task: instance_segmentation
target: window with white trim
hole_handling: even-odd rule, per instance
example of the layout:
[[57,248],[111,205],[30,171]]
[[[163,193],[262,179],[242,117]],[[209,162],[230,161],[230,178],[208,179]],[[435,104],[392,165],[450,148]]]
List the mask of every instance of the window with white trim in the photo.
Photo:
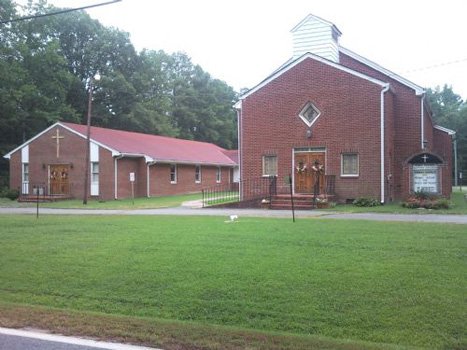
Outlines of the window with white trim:
[[216,172],[216,183],[221,183],[221,177],[222,175],[221,168],[222,167],[218,166]]
[[277,156],[275,155],[267,155],[263,156],[262,161],[263,176],[277,176]]
[[29,163],[22,163],[22,194],[28,194],[29,192]]
[[200,165],[196,165],[195,168],[195,183],[201,183],[201,167]]
[[312,102],[308,102],[304,107],[299,114],[300,117],[305,123],[308,127],[311,127],[316,120],[321,114],[319,110]]
[[171,164],[170,167],[170,181],[172,184],[176,184],[177,182],[177,165],[175,164]]
[[91,165],[91,182],[96,183],[100,182],[99,181],[99,163],[97,162],[92,162]]
[[344,153],[342,154],[341,155],[341,176],[346,176],[350,177],[355,176],[359,176],[359,157],[358,153]]

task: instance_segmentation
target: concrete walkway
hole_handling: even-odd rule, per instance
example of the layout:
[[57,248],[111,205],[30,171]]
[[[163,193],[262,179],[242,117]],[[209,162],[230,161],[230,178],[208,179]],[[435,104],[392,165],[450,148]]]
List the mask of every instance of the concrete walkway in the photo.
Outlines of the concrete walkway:
[[[120,210],[73,209],[62,209],[40,208],[39,215],[182,215],[189,216],[193,215],[208,216],[223,216],[227,218],[231,215],[237,215],[239,218],[244,217],[263,217],[292,218],[292,212],[287,210],[247,209],[224,208],[220,209],[208,208],[195,208],[188,206],[182,206],[174,208],[148,209]],[[414,214],[357,213],[340,213],[325,211],[313,210],[305,211],[295,211],[295,219],[308,218],[341,219],[372,220],[383,221],[420,222],[445,223],[467,224],[467,215]],[[27,208],[0,208],[0,214],[21,214],[36,215],[36,208],[29,207]]]

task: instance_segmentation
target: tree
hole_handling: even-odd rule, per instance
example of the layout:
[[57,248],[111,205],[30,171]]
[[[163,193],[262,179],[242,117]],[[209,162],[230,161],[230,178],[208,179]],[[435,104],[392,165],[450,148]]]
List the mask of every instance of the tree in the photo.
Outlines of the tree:
[[458,162],[458,167],[459,171],[464,170],[464,173],[467,173],[467,105],[458,94],[455,93],[450,86],[444,84],[443,88],[437,87],[434,90],[430,89],[427,90],[427,98],[433,113],[433,118],[435,123],[456,131]]

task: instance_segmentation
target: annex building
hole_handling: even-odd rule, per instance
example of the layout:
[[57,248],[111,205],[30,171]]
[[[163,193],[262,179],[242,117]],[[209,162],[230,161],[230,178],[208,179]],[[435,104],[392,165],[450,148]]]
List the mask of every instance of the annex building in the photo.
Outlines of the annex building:
[[[236,152],[224,149],[214,144],[132,132],[95,127],[91,127],[90,138],[90,150],[89,179],[87,192],[89,197],[105,200],[132,197],[146,197],[198,192],[203,188],[216,185],[233,183],[237,171]],[[87,131],[85,125],[57,122],[5,155],[10,162],[10,188],[19,189],[22,195],[36,195],[37,188],[49,195],[83,199],[86,169]]]

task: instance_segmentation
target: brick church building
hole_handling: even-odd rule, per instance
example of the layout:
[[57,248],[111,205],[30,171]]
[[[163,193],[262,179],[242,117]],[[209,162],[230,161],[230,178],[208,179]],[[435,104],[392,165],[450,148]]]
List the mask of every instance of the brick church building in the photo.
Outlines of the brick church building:
[[277,177],[278,192],[288,191],[288,183],[291,176],[293,192],[297,194],[325,194],[330,191],[337,201],[343,202],[364,196],[376,198],[382,203],[407,197],[410,193],[422,191],[445,196],[451,195],[452,139],[453,131],[434,124],[423,88],[363,57],[339,45],[340,30],[333,24],[314,15],[309,15],[292,29],[294,51],[293,57],[260,83],[242,95],[236,106],[238,114],[240,165],[240,179],[273,176]]
[[[193,141],[96,127],[91,127],[90,138],[90,154],[89,179],[87,191],[89,197],[105,200],[127,198],[132,196],[139,197],[147,197],[195,192],[199,192],[202,188],[222,184],[228,184],[234,181],[237,164],[235,151],[229,151],[210,143]],[[36,195],[38,188],[47,195],[76,198],[84,198],[85,164],[87,144],[87,134],[86,125],[58,122],[43,131],[4,156],[10,161],[10,188],[19,189],[22,195]]]

